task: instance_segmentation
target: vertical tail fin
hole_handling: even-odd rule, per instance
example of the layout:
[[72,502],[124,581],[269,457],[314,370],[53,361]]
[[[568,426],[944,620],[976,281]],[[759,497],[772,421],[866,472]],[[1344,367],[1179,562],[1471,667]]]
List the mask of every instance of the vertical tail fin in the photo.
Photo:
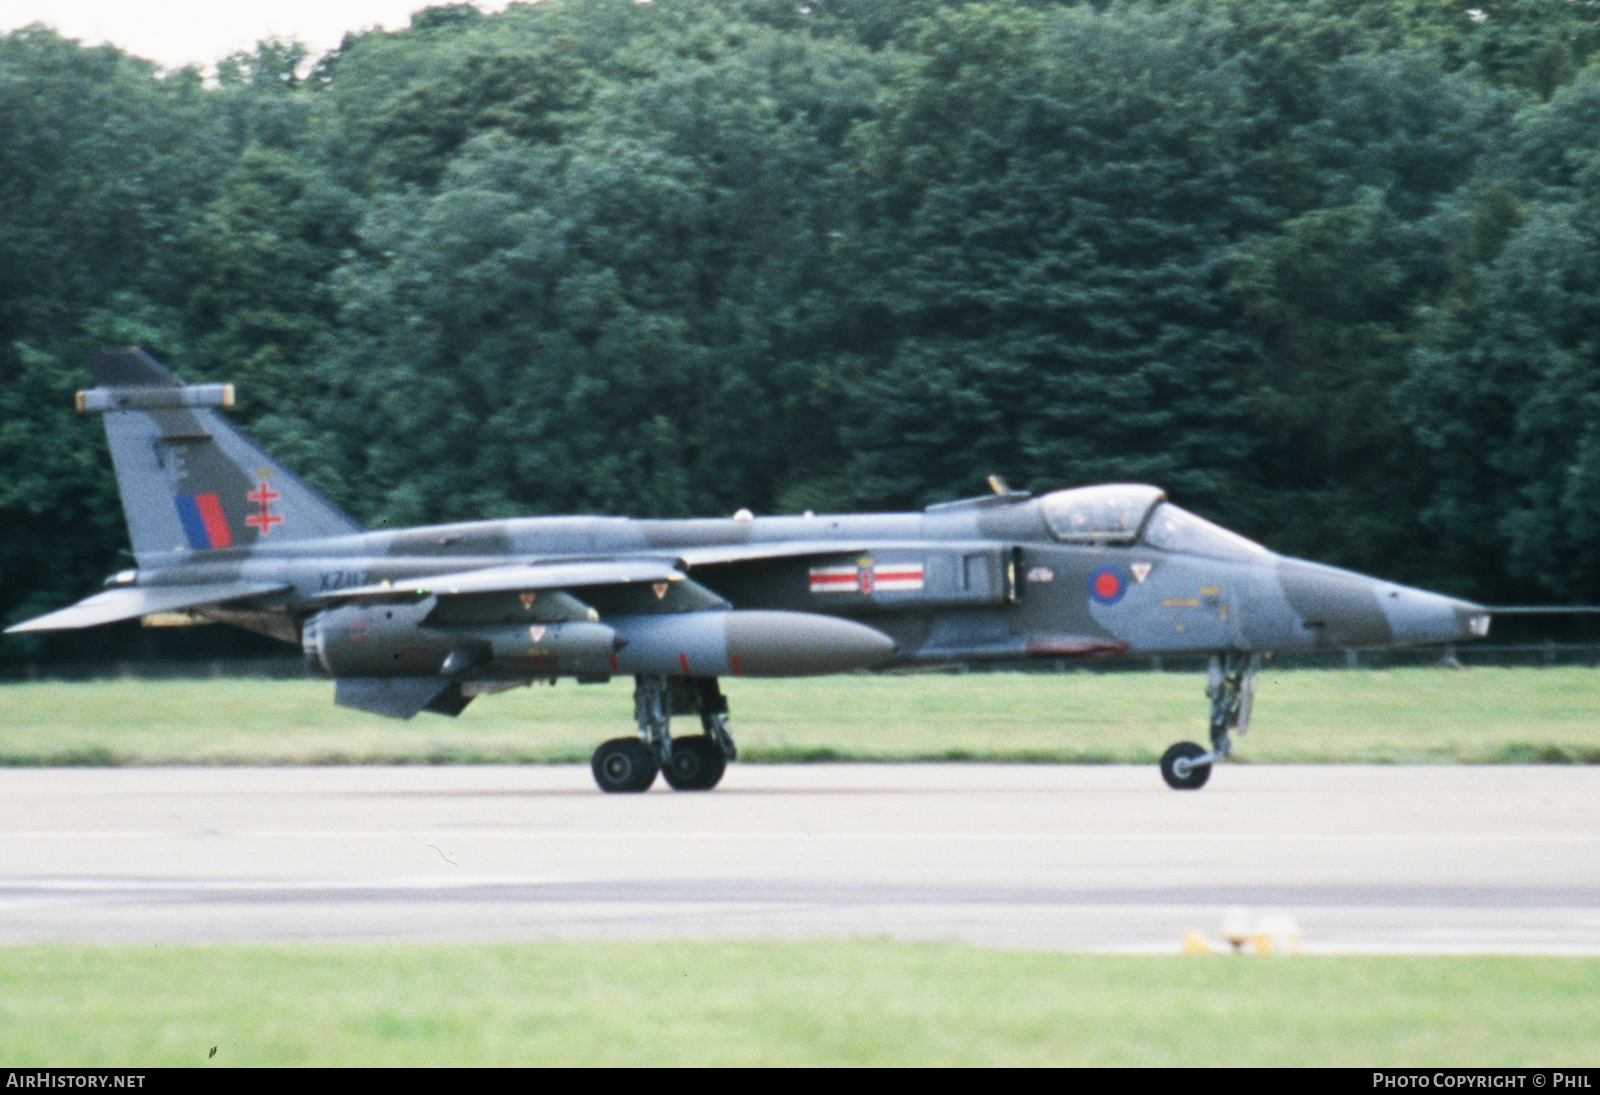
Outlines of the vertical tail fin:
[[282,466],[216,411],[232,405],[232,385],[186,386],[140,348],[98,350],[91,365],[99,387],[78,394],[79,412],[103,412],[118,485],[135,555],[143,566],[156,562],[148,556],[174,552],[189,554],[356,533],[362,529],[336,506]]

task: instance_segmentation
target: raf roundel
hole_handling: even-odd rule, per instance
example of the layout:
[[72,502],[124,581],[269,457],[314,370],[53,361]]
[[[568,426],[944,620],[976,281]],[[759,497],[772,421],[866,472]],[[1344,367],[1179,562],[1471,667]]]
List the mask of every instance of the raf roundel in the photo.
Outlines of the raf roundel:
[[1089,576],[1088,583],[1091,596],[1099,603],[1108,605],[1117,603],[1125,595],[1128,585],[1122,569],[1114,566],[1102,566],[1094,570]]

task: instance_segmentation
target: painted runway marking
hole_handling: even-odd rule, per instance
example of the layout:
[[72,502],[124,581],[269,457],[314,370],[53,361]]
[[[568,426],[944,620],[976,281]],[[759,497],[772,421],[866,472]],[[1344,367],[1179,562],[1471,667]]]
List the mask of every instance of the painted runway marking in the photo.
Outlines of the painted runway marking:
[[[254,829],[209,831],[13,830],[11,836],[26,839],[248,839],[379,839],[412,840],[445,832],[453,839],[469,838],[520,839],[557,837],[573,840],[616,840],[615,830],[572,830],[555,827],[528,829],[462,829],[442,827],[428,830],[358,829]],[[1170,841],[1173,834],[1164,831],[1136,832],[1075,831],[1059,832],[996,830],[983,831],[787,830],[717,830],[664,828],[630,833],[628,841],[702,839],[757,841],[839,839],[862,841],[909,840]],[[1520,843],[1585,844],[1600,843],[1600,833],[1553,832],[1544,834],[1449,832],[1434,833],[1272,832],[1187,831],[1182,836],[1193,841],[1408,843]]]
[[1342,768],[1333,787],[1326,769],[1260,766],[1230,769],[1228,793],[1181,797],[1150,786],[1150,773],[1116,768],[827,765],[739,769],[746,786],[713,796],[646,795],[620,801],[593,792],[586,767],[505,769],[172,769],[0,772],[0,944],[61,941],[134,943],[350,940],[715,939],[879,938],[1074,951],[1174,953],[1187,930],[1215,931],[1226,908],[1295,915],[1307,952],[1600,954],[1600,823],[1592,812],[1600,768]]

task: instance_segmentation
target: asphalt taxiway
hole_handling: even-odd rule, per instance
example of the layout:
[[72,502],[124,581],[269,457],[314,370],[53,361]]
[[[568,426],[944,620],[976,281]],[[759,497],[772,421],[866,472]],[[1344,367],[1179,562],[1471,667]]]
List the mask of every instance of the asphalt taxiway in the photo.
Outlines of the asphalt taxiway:
[[759,938],[884,938],[1087,951],[1174,951],[1189,930],[1219,940],[1227,910],[1243,907],[1251,919],[1292,917],[1305,952],[1600,954],[1600,767],[1224,766],[1202,792],[1170,792],[1153,767],[946,765],[734,765],[716,792],[602,796],[583,767],[13,769],[0,771],[0,943],[58,940],[113,942]]

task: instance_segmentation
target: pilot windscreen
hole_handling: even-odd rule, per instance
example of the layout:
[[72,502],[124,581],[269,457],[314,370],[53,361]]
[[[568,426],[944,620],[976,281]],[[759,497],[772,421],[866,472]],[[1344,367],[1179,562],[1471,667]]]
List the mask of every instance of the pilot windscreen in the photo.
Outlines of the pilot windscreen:
[[1146,529],[1144,540],[1152,546],[1163,550],[1227,560],[1245,561],[1272,555],[1267,549],[1246,538],[1212,523],[1170,503],[1163,503],[1152,517]]

